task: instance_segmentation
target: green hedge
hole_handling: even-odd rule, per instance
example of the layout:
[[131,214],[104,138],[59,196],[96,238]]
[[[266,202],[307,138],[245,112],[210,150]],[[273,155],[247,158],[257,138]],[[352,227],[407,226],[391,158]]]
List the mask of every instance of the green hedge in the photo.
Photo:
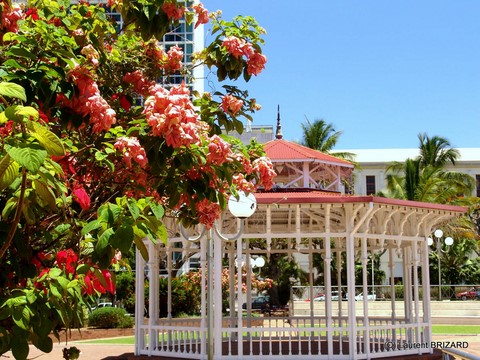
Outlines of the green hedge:
[[109,307],[105,307],[94,310],[89,317],[88,323],[90,327],[105,328],[130,328],[134,326],[134,319],[128,315],[128,314],[124,309],[120,308]]

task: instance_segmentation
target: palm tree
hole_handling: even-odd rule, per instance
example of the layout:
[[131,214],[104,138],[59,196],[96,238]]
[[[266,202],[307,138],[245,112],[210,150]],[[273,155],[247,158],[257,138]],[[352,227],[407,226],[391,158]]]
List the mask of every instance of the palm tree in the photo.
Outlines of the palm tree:
[[455,161],[459,158],[460,154],[457,149],[452,148],[448,140],[444,138],[438,136],[434,136],[430,139],[424,132],[418,135],[420,143],[419,149],[420,151],[419,160],[420,158],[421,165],[425,166],[429,165],[443,167],[450,163],[455,166]]
[[409,200],[422,201],[436,203],[451,203],[457,200],[461,196],[469,196],[475,188],[475,179],[468,175],[461,173],[447,170],[445,166],[450,163],[454,164],[459,155],[458,150],[451,148],[448,140],[441,137],[435,136],[431,138],[424,134],[419,134],[420,146],[420,155],[414,159],[407,159],[404,163],[396,162],[391,164],[387,169],[387,174],[386,178],[387,186],[387,190],[379,193],[380,196]]
[[351,161],[353,161],[355,154],[347,152],[335,153],[331,151],[334,148],[343,132],[341,131],[335,131],[332,123],[327,123],[322,119],[318,119],[311,123],[306,117],[306,124],[301,124],[303,135],[302,145],[325,153],[333,156]]

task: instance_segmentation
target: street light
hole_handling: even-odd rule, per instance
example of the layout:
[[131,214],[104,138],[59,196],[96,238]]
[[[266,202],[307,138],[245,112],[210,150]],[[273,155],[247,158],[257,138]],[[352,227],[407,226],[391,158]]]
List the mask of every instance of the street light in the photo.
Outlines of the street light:
[[[438,297],[439,301],[443,300],[442,299],[442,290],[441,267],[440,255],[442,254],[441,245],[442,247],[441,240],[443,236],[444,235],[442,230],[441,229],[437,229],[434,233],[434,237],[436,238],[436,245],[437,255],[438,265],[437,263],[438,269],[439,294]],[[451,246],[454,242],[453,238],[447,236],[444,240],[444,244],[448,246]],[[429,246],[433,245],[434,241],[430,236],[427,240],[428,246]]]
[[[248,218],[255,212],[257,205],[255,197],[251,192],[248,196],[242,191],[238,191],[238,196],[231,195],[228,201],[228,209],[233,216],[241,220],[239,228],[237,233],[231,237],[227,237],[221,234],[215,222],[212,228],[208,230],[204,227],[198,236],[190,237],[186,232],[184,227],[180,224],[179,225],[182,236],[189,241],[198,241],[206,232],[208,246],[207,249],[207,265],[208,287],[207,300],[208,304],[207,315],[207,352],[208,360],[213,360],[214,356],[213,318],[213,306],[214,302],[213,291],[211,291],[212,284],[214,284],[212,267],[214,258],[213,254],[214,246],[214,232],[221,240],[228,241],[232,241],[240,238],[243,232],[244,219]],[[217,276],[221,279],[221,272],[217,272]],[[221,253],[219,259],[221,267]]]

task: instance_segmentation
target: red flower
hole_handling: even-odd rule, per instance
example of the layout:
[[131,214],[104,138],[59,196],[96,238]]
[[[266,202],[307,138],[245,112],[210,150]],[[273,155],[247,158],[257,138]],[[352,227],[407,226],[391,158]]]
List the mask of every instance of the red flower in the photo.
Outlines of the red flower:
[[89,196],[85,190],[82,185],[76,185],[74,191],[73,189],[74,200],[80,205],[83,210],[89,210],[91,205],[91,201]]
[[88,295],[92,295],[96,292],[95,291],[92,280],[93,280],[93,273],[89,271],[85,276],[84,281],[85,285],[84,286],[84,293]]
[[66,249],[68,250],[62,250],[58,252],[56,257],[57,263],[60,269],[65,269],[65,270],[67,274],[71,274],[75,273],[76,267],[76,265],[78,258],[77,254],[71,249]]
[[39,18],[36,8],[28,8],[28,9],[25,14],[27,18],[30,17],[33,19],[31,20],[38,20]]
[[129,111],[131,106],[130,102],[128,100],[125,95],[121,94],[120,97],[120,104],[125,111]]

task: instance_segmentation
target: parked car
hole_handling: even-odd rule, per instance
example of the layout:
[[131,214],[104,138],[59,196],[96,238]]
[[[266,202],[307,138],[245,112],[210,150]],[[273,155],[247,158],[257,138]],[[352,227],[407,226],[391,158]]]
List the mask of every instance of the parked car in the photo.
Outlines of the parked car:
[[[376,294],[367,294],[367,301],[375,301],[376,299]],[[364,296],[363,293],[361,293],[356,296],[355,295],[355,300],[358,301],[362,301],[364,300]]]
[[[334,301],[338,301],[340,296],[343,296],[337,291],[332,291],[331,294],[331,300]],[[325,301],[326,299],[326,294],[317,294],[313,301]]]
[[[251,309],[254,310],[269,311],[270,305],[270,297],[268,296],[259,296],[253,298],[251,304]],[[247,308],[247,304],[245,302],[242,306],[243,310]]]
[[467,291],[461,292],[456,294],[457,299],[465,300],[470,299],[470,300],[479,298],[480,288],[472,288]]
[[110,302],[101,302],[96,305],[98,306],[94,306],[91,308],[91,312],[92,311],[98,308],[111,307],[113,307],[113,304]]

